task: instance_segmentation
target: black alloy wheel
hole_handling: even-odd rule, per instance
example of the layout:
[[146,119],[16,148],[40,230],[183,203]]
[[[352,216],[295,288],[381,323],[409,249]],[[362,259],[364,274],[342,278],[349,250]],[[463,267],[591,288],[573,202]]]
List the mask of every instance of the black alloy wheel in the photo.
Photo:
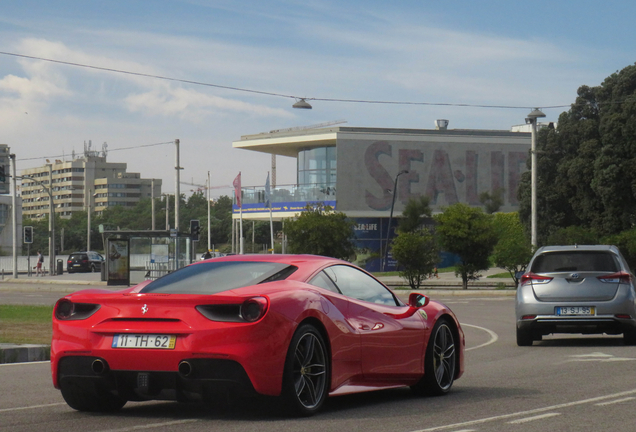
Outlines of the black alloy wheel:
[[320,409],[328,395],[330,380],[330,365],[327,348],[322,336],[314,326],[307,324],[303,324],[298,328],[293,337],[287,354],[283,382],[283,396],[286,401],[286,406],[291,414],[306,416],[312,415]]
[[425,360],[425,375],[418,383],[411,387],[416,394],[435,396],[443,395],[449,392],[454,382],[456,370],[457,353],[454,334],[450,324],[447,319],[442,318],[437,322],[433,328],[426,351]]

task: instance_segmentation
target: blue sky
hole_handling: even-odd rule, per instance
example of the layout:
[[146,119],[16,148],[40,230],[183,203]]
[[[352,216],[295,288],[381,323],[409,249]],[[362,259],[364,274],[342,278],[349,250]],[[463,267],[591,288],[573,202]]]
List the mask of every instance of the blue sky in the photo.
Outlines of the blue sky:
[[[541,107],[551,122],[566,108],[544,108],[572,104],[580,85],[596,86],[611,74],[636,62],[635,1],[459,1],[281,1],[125,0],[3,1],[0,17],[0,51],[5,52],[218,85],[308,98]],[[293,99],[148,78],[0,55],[0,143],[8,143],[18,159],[18,170],[43,164],[47,158],[79,152],[89,139],[98,150],[107,141],[110,162],[127,162],[129,171],[139,172],[146,178],[163,178],[165,192],[174,192],[174,145],[144,146],[181,139],[182,180],[202,185],[210,170],[212,186],[229,185],[240,170],[244,185],[262,185],[270,168],[270,156],[231,148],[231,143],[243,135],[345,119],[349,126],[433,129],[435,118],[450,119],[449,128],[507,129],[523,122],[530,109],[376,104],[312,101],[313,110],[292,110]],[[295,160],[278,157],[278,184],[295,183]],[[231,189],[218,188],[211,195],[231,194]],[[182,192],[189,193],[191,187],[182,185]]]

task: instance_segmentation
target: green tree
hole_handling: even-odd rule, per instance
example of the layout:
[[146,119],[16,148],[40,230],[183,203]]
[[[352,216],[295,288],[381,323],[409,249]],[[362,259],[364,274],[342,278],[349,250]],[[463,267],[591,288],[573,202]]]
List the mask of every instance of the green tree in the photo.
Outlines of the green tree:
[[485,214],[481,208],[474,208],[462,203],[458,203],[444,209],[443,213],[436,215],[435,219],[437,223],[436,230],[441,248],[446,251],[458,255],[461,261],[456,265],[455,275],[461,276],[463,289],[467,289],[469,280],[475,280],[480,276],[478,272],[489,268],[489,257],[497,240],[490,215]]
[[632,229],[624,231],[618,234],[606,237],[601,241],[605,244],[611,244],[617,246],[627,261],[632,271],[636,266],[636,228],[632,228]]
[[560,228],[548,237],[547,243],[551,245],[593,245],[599,243],[599,237],[595,231],[589,228],[578,226],[571,226],[564,228]]
[[499,188],[499,189],[494,190],[492,194],[486,191],[479,194],[479,199],[480,203],[484,206],[486,213],[491,214],[498,212],[504,202],[504,189]]
[[431,218],[430,198],[426,196],[422,196],[416,199],[412,198],[407,202],[402,213],[398,227],[398,231],[403,232],[414,232],[422,228],[422,226]]
[[298,218],[285,220],[284,228],[289,248],[292,253],[302,253],[326,256],[343,259],[351,259],[355,254],[353,222],[348,219],[344,213],[331,211],[331,207],[320,204],[314,206],[308,205],[305,211],[299,214]]
[[526,267],[533,255],[533,249],[521,223],[518,213],[514,213],[496,213],[493,218],[493,225],[497,238],[497,242],[494,248],[492,256],[493,261],[496,266],[503,268],[509,272],[517,287],[519,282],[516,273],[525,271]]
[[[578,96],[570,109],[559,116],[557,129],[547,128],[540,131],[537,143],[537,203],[539,244],[545,244],[549,236],[562,228],[577,226],[588,228],[603,236],[617,234],[636,225],[636,118],[636,66],[632,65],[607,77],[601,85],[596,87],[581,86],[578,90]],[[530,172],[523,174],[519,190],[520,206],[520,215],[525,226],[529,225],[530,209]]]
[[401,232],[395,239],[392,244],[392,253],[401,268],[400,275],[406,279],[412,289],[419,289],[423,280],[433,273],[436,264],[439,260],[439,249],[434,235],[426,229],[410,232]]

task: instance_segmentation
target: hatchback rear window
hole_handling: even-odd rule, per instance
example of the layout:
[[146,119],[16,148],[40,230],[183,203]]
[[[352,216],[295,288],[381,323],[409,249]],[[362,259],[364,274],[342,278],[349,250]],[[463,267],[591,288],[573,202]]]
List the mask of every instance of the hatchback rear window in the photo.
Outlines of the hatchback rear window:
[[535,273],[539,273],[583,271],[598,272],[617,272],[620,270],[617,262],[615,258],[612,254],[604,252],[588,251],[564,251],[560,252],[549,252],[538,256],[533,262],[531,271]]
[[89,257],[85,254],[72,254],[69,258],[69,260],[87,260],[88,258]]

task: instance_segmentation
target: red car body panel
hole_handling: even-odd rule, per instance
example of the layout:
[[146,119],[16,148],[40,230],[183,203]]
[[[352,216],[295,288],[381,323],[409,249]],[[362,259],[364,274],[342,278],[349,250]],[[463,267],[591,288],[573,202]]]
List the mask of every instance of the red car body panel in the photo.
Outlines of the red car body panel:
[[[59,320],[54,313],[51,352],[52,383],[59,389],[59,364],[66,357],[90,356],[105,360],[112,371],[147,371],[176,372],[182,359],[219,359],[235,361],[244,369],[255,391],[264,395],[280,395],[286,356],[294,332],[300,323],[310,321],[324,332],[331,360],[331,393],[345,393],[347,388],[365,387],[369,388],[413,385],[424,376],[424,357],[431,331],[436,321],[443,316],[451,318],[457,331],[458,356],[456,379],[462,375],[464,362],[464,335],[454,314],[445,305],[433,301],[417,310],[406,305],[388,306],[361,301],[305,283],[328,265],[349,265],[342,261],[326,257],[282,255],[247,255],[212,259],[218,261],[275,261],[297,266],[297,270],[284,280],[240,288],[210,295],[147,293],[139,292],[148,282],[116,292],[105,290],[87,290],[68,295],[64,298],[73,302],[100,305],[98,310],[85,319]],[[210,304],[238,304],[257,295],[268,300],[268,312],[259,320],[253,323],[212,321],[197,310],[196,306]],[[115,334],[153,334],[176,335],[175,349],[144,349],[112,348]],[[202,261],[191,265],[201,265],[207,261]]]

